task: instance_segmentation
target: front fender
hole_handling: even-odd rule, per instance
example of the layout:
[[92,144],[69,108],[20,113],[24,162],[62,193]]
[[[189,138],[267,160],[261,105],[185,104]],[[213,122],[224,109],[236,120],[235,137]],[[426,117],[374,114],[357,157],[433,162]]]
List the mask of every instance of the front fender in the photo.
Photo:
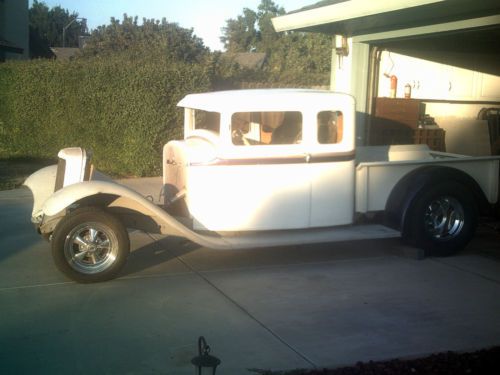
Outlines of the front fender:
[[[22,183],[29,188],[33,196],[32,218],[38,217],[45,213],[43,210],[45,204],[53,195],[57,194],[59,190],[55,193],[57,181],[58,169],[58,165],[52,165],[43,168],[33,173]],[[112,181],[109,177],[94,169],[92,176],[93,181]],[[72,185],[68,185],[67,188]]]
[[85,198],[95,196],[108,195],[129,198],[143,206],[151,205],[157,207],[141,195],[133,190],[117,183],[110,181],[94,181],[85,181],[67,186],[51,195],[42,205],[41,210],[44,215],[53,216],[75,203]]
[[43,205],[50,196],[54,193],[55,187],[55,183],[57,172],[57,165],[53,165],[41,169],[37,171],[32,174],[25,180],[24,185],[28,187],[31,191],[33,196],[33,203],[32,216],[33,218],[38,216],[42,213],[40,212]]
[[222,238],[214,238],[207,236],[201,235],[192,231],[155,204],[133,190],[127,187],[114,182],[104,181],[88,181],[67,186],[53,194],[50,198],[46,200],[41,209],[42,213],[48,216],[55,216],[73,204],[85,198],[91,198],[95,196],[97,200],[104,195],[108,196],[114,196],[118,199],[124,198],[135,203],[137,208],[141,211],[146,211],[148,214],[157,218],[165,229],[162,233],[172,235],[184,237],[203,246],[214,248],[229,248],[233,247]]

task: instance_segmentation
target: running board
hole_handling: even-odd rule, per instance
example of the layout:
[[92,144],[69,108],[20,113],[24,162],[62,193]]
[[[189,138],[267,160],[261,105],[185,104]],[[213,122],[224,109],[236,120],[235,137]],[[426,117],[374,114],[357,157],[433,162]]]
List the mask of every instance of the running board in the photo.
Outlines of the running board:
[[301,244],[339,242],[358,240],[395,238],[401,236],[400,232],[384,226],[372,224],[370,225],[357,225],[337,227],[302,230],[271,231],[265,232],[257,232],[238,234],[234,234],[227,236],[220,232],[221,237],[217,238],[226,244],[224,246],[209,246],[213,248],[228,249],[257,248],[296,245]]

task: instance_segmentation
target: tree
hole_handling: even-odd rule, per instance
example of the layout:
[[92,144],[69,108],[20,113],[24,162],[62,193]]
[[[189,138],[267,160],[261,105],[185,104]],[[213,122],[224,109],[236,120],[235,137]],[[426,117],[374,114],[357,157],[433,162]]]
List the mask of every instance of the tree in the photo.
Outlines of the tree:
[[285,33],[277,33],[272,24],[272,18],[285,14],[285,9],[270,0],[261,0],[256,12],[247,8],[243,9],[243,13],[236,18],[227,20],[226,25],[222,30],[223,34],[221,40],[228,52],[264,52],[268,55],[266,70],[274,75],[299,76],[305,73],[326,75],[330,70],[331,47],[331,37],[324,34],[307,33],[294,31]]
[[270,53],[270,51],[274,46],[275,42],[281,39],[281,34],[276,33],[272,24],[272,18],[285,14],[285,9],[281,7],[276,4],[271,0],[262,0],[258,7],[257,17],[258,21],[258,26],[260,33],[260,51]]
[[243,8],[243,14],[238,16],[237,19],[230,19],[226,21],[227,26],[222,28],[223,34],[221,40],[225,48],[229,52],[249,52],[255,49],[260,39],[260,34],[256,27],[258,17],[256,12],[248,8]]
[[157,55],[187,62],[193,62],[200,61],[208,52],[201,39],[194,35],[192,29],[185,29],[174,23],[168,23],[164,17],[161,21],[153,19],[143,19],[142,25],[138,25],[138,17],[130,17],[124,14],[122,22],[112,17],[109,25],[100,26],[91,33],[83,50],[84,56],[104,55],[126,51],[128,57],[151,55]]
[[78,47],[78,37],[86,33],[86,25],[82,20],[78,20],[78,13],[74,12],[71,13],[66,9],[56,6],[50,9],[45,3],[34,0],[29,12],[30,46],[31,57],[53,57],[49,47],[62,47],[63,43],[62,38],[63,28],[68,25],[71,21],[75,20],[67,29],[65,33],[65,45],[68,47]]

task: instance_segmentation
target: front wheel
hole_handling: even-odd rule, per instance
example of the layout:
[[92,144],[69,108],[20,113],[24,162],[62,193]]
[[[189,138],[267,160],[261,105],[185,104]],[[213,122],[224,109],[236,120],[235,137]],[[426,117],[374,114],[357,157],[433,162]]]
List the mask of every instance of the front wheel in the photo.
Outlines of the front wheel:
[[124,226],[118,219],[106,212],[96,209],[87,208],[75,211],[62,219],[56,227],[52,240],[52,255],[57,268],[72,280],[82,283],[100,282],[114,278],[123,267],[128,257],[130,248],[128,234]]
[[475,201],[470,192],[459,183],[447,182],[428,187],[413,201],[408,214],[409,226],[406,231],[414,244],[426,250],[429,255],[446,256],[454,254],[465,247],[474,235],[478,219],[478,211]]

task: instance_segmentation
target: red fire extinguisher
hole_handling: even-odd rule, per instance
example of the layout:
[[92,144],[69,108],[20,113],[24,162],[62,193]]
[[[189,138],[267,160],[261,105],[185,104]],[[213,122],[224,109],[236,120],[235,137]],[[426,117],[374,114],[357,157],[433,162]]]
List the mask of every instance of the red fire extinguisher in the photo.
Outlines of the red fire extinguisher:
[[390,97],[392,98],[396,98],[397,84],[398,81],[397,76],[393,75],[391,75],[390,78]]

